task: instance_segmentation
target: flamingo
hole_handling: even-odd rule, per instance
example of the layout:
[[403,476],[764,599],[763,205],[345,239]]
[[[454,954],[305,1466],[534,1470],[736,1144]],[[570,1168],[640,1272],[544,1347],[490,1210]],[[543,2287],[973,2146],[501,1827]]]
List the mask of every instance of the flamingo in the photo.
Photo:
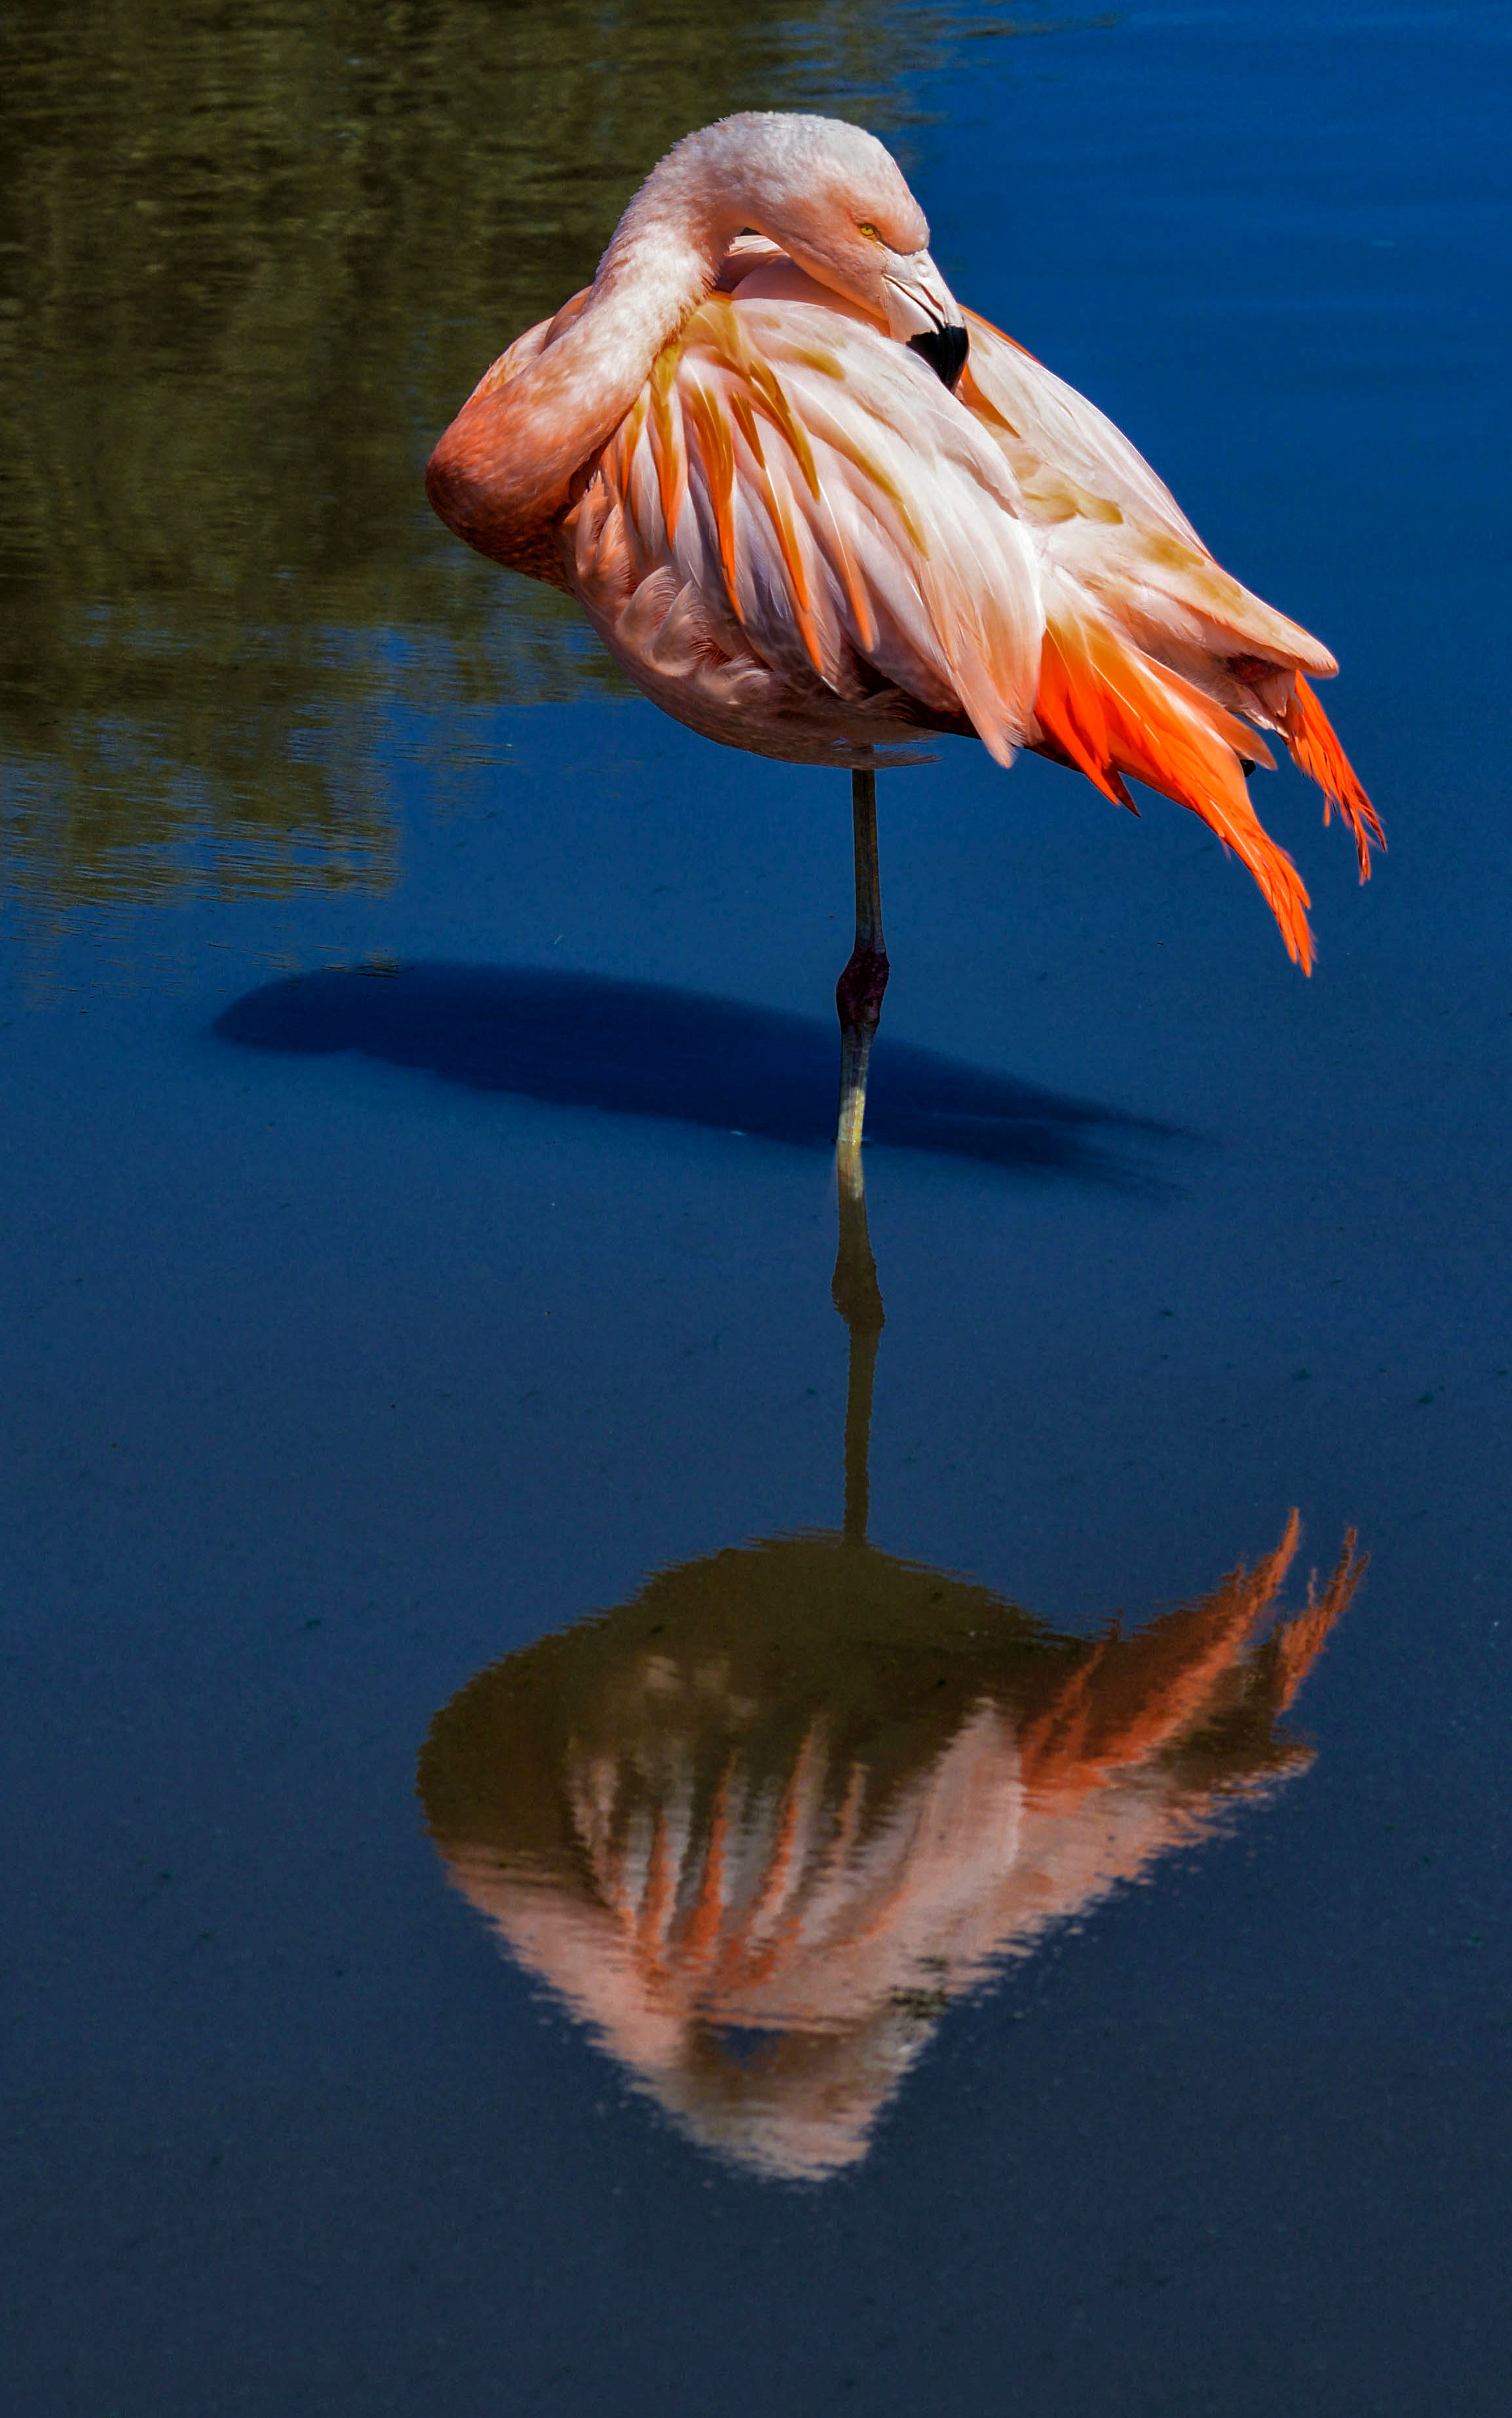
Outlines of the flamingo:
[[1155,473],[1098,408],[952,295],[930,256],[928,223],[896,163],[877,137],[836,119],[764,112],[734,115],[687,136],[656,167],[627,207],[591,284],[514,341],[486,373],[434,449],[425,478],[430,503],[450,530],[494,561],[569,591],[633,681],[666,712],[712,740],[778,759],[850,769],[855,851],[856,943],[836,988],[843,1048],[838,1152],[844,1183],[858,1186],[868,1063],[889,971],[881,917],[875,772],[916,760],[923,732],[974,733],[1004,768],[1022,745],[1078,771],[1110,800],[1136,812],[1130,777],[1195,811],[1252,872],[1293,961],[1311,972],[1308,895],[1292,862],[1260,826],[1245,783],[1275,733],[1353,834],[1362,881],[1382,830],[1308,681],[1337,672],[1328,650],[1220,569]]

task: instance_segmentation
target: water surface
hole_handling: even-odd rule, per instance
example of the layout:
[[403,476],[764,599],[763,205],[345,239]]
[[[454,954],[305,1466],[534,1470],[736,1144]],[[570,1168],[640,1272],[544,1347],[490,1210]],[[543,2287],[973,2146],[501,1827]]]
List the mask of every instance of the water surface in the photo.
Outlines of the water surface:
[[[5,1256],[6,2367],[28,2413],[579,2411],[1492,2412],[1504,2396],[1511,1982],[1505,1919],[1512,1002],[1505,905],[1507,23],[1501,8],[332,8],[206,5],[145,20],[83,1],[0,26],[0,984]],[[846,784],[713,751],[623,692],[557,598],[491,575],[427,521],[416,483],[428,441],[502,341],[585,279],[634,181],[688,124],[759,102],[844,108],[897,144],[953,285],[1115,414],[1238,574],[1327,638],[1346,668],[1327,699],[1392,843],[1367,891],[1304,783],[1257,774],[1258,803],[1312,889],[1320,970],[1298,978],[1249,882],[1195,821],[1153,799],[1138,823],[1046,763],[1000,772],[964,742],[881,785],[891,986],[868,1155],[869,1237],[841,1236],[827,1151],[832,987],[849,942]]]

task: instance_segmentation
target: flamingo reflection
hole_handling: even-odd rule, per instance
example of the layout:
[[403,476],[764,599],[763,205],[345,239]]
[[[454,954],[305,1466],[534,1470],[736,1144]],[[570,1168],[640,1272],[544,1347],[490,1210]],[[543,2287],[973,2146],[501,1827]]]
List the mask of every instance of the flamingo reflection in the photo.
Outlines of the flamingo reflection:
[[842,1235],[834,1294],[851,1330],[845,1530],[763,1541],[657,1573],[628,1604],[540,1641],[481,1673],[436,1716],[420,1758],[420,1787],[431,1833],[456,1883],[522,1965],[552,1987],[634,2080],[699,2141],[767,2174],[818,2179],[863,2157],[878,2119],[948,2005],[1171,1850],[1190,1844],[1310,1761],[1310,1751],[1278,1725],[1363,1573],[1351,1536],[1328,1582],[1290,1615],[1277,1610],[1301,1534],[1295,1512],[1273,1552],[1132,1634],[1065,1635],[971,1581],[882,1553],[866,1540],[866,1443],[880,1307],[859,1184],[841,1186]]

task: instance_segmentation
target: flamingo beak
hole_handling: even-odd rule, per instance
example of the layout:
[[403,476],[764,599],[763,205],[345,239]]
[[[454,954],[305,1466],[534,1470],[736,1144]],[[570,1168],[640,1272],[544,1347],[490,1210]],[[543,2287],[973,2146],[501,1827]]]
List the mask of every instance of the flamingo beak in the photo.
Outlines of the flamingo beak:
[[960,309],[926,251],[892,264],[883,273],[884,303],[891,335],[920,353],[949,390],[954,391],[968,360],[969,340]]

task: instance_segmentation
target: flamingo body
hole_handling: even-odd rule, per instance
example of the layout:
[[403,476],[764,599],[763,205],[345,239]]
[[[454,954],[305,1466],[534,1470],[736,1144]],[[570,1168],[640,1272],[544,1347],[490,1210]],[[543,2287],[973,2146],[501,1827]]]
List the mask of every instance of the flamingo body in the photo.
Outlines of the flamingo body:
[[[1306,680],[1337,670],[1328,650],[1222,571],[1152,469],[1103,413],[985,321],[956,307],[924,250],[928,231],[894,164],[874,139],[832,121],[750,116],[727,120],[678,146],[633,203],[591,287],[517,340],[487,374],[433,456],[427,485],[440,516],[482,552],[572,591],[630,677],[666,712],[713,740],[784,759],[863,769],[914,759],[921,732],[974,732],[1004,766],[1022,744],[1075,767],[1121,804],[1133,776],[1194,810],[1252,870],[1294,959],[1311,967],[1306,889],[1254,812],[1245,776],[1275,732],[1352,828],[1364,880],[1381,826]],[[929,364],[938,337],[969,356],[953,390]]]

